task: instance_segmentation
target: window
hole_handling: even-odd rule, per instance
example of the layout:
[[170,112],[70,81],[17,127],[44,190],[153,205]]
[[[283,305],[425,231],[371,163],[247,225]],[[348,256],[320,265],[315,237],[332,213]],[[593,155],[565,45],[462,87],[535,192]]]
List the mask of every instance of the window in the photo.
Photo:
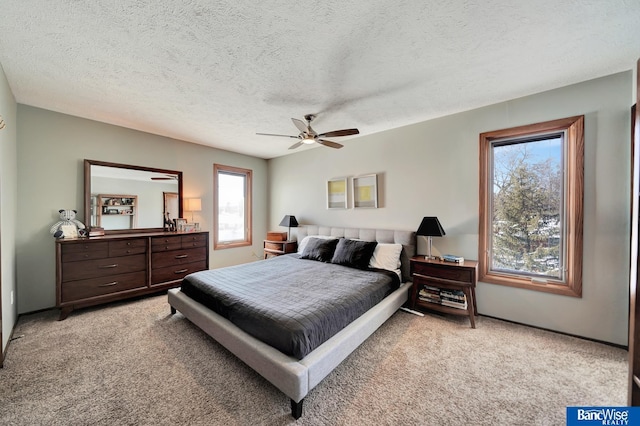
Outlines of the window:
[[252,245],[251,230],[252,221],[251,214],[251,204],[252,170],[214,164],[214,250]]
[[559,294],[580,297],[582,284],[583,167],[584,159],[584,116],[569,118],[480,134],[480,204],[479,281]]

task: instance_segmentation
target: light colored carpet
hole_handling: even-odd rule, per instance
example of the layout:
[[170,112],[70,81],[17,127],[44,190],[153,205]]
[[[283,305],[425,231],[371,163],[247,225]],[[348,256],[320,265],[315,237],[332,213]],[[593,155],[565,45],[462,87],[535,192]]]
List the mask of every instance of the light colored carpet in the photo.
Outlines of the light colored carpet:
[[420,317],[399,311],[305,398],[303,417],[296,422],[290,415],[289,399],[180,315],[170,316],[165,294],[144,299],[77,311],[59,323],[56,310],[20,317],[14,336],[24,336],[11,342],[4,369],[0,369],[0,423],[4,425],[285,425],[289,424],[310,425],[560,425],[565,423],[565,407],[571,405],[626,405],[627,350],[482,317],[477,320],[477,329],[470,329],[466,318],[431,315]]

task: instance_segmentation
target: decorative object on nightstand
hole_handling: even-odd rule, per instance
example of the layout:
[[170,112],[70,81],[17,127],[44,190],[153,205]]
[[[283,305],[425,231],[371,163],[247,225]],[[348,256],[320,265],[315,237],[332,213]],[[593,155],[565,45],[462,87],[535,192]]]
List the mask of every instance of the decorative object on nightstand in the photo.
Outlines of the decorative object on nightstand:
[[288,227],[287,241],[288,240],[290,240],[290,228],[293,227],[298,227],[298,223],[294,215],[285,215],[283,219],[281,221],[279,225],[279,226]]
[[471,327],[475,328],[475,316],[477,312],[475,289],[477,282],[477,261],[467,260],[458,263],[427,259],[422,256],[416,256],[410,259],[410,266],[413,283],[411,291],[410,301],[412,310],[427,309],[449,314],[469,316]]
[[442,260],[446,262],[461,263],[465,262],[464,261],[464,257],[462,256],[450,254],[446,254],[442,255]]
[[191,221],[193,224],[194,220],[194,212],[200,212],[202,209],[201,203],[201,199],[199,198],[188,198],[190,199],[185,199],[184,211],[191,212]]
[[427,255],[424,259],[434,259],[434,256],[432,256],[432,237],[436,236],[440,237],[445,235],[445,232],[442,227],[437,217],[424,217],[415,235],[428,236],[428,250]]

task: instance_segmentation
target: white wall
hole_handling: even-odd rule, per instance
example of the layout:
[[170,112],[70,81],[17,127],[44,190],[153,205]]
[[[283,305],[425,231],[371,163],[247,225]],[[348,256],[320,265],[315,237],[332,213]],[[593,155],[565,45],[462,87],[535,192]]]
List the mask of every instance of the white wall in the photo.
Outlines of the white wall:
[[0,206],[0,251],[1,293],[0,297],[2,305],[1,309],[2,339],[0,350],[4,352],[17,318],[17,304],[11,302],[11,295],[16,293],[16,257],[15,238],[17,223],[17,135],[16,116],[17,106],[3,70],[0,65],[0,114],[6,124],[0,132],[0,195],[1,199]]
[[[172,179],[171,183],[164,181],[145,181],[129,179],[121,179],[98,177],[92,177],[91,188],[92,194],[137,196],[135,223],[135,228],[162,228],[164,224],[164,203],[163,192],[169,192],[178,193],[177,181]],[[126,229],[131,227],[132,218],[128,216],[113,216],[103,215],[101,226],[107,230],[112,229]],[[87,220],[86,226],[91,222]]]
[[[478,259],[479,133],[577,115],[585,114],[584,278],[582,299],[483,283],[479,283],[477,293],[479,313],[623,345],[627,344],[628,300],[630,185],[630,109],[632,102],[632,72],[630,71],[547,92],[372,135],[345,141],[344,149],[336,150],[320,147],[269,161],[270,194],[269,229],[277,229],[282,215],[293,214],[303,224],[383,228],[416,230],[423,216],[438,216],[446,232],[446,237],[434,238],[434,248],[441,252],[458,253],[469,259]],[[334,177],[353,176],[378,172],[380,209],[326,210],[326,180]],[[421,236],[418,249],[424,254],[425,244]]]
[[[58,209],[76,209],[80,220],[85,223],[83,183],[83,159],[88,159],[183,171],[183,197],[188,198],[201,198],[203,210],[195,214],[195,221],[200,222],[202,230],[210,232],[210,268],[248,262],[261,258],[263,237],[266,233],[267,183],[267,164],[265,160],[175,140],[24,105],[18,105],[17,112],[18,133],[18,210],[20,214],[17,226],[11,226],[16,232],[18,282],[17,287],[18,312],[23,313],[55,306],[55,250],[54,239],[49,232],[49,227],[59,219]],[[213,163],[252,169],[254,174],[253,186],[253,246],[214,251],[212,243],[213,195]]]

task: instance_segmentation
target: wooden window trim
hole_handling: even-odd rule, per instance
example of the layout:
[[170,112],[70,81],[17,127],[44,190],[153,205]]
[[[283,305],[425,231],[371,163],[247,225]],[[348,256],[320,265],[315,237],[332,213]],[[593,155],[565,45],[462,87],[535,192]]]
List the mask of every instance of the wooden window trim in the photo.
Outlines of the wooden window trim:
[[[479,213],[479,281],[496,284],[576,297],[582,297],[583,226],[584,170],[584,116],[575,116],[567,118],[484,133],[480,134],[479,143],[480,162]],[[567,219],[565,240],[566,248],[565,266],[567,270],[565,283],[559,284],[550,280],[546,283],[535,283],[528,277],[505,273],[500,273],[489,270],[489,239],[492,227],[490,222],[491,194],[489,187],[491,165],[491,142],[498,139],[513,138],[555,131],[566,131],[567,156],[565,169],[566,177],[566,193],[565,206]]]
[[[214,164],[214,216],[213,220],[214,228],[213,232],[214,240],[214,250],[234,248],[248,246],[252,246],[252,170],[237,167]],[[246,180],[245,206],[245,238],[243,241],[223,242],[219,242],[218,235],[218,176],[219,172],[235,174],[244,176]]]

